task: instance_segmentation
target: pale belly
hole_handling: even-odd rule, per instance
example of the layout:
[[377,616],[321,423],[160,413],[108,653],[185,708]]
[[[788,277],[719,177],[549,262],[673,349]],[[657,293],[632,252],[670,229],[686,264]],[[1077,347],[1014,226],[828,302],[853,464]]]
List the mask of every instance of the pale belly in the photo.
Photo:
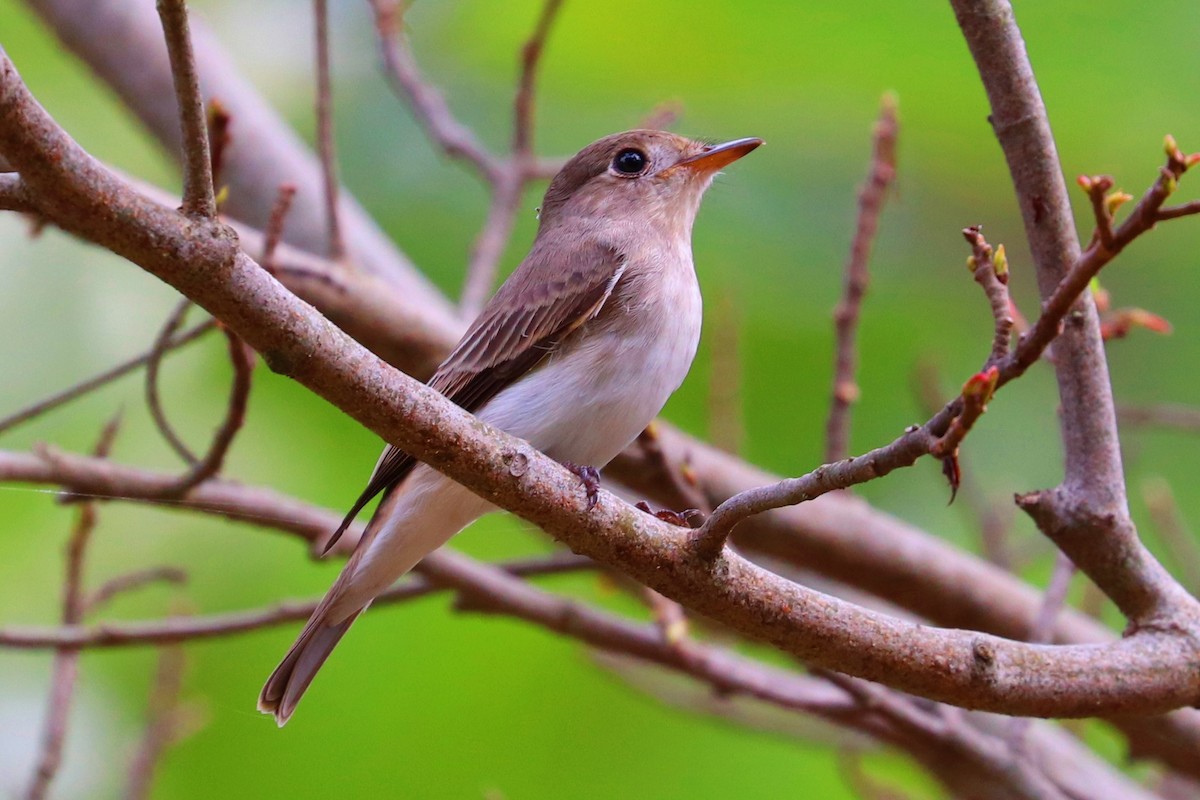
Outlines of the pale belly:
[[488,402],[478,415],[489,423],[526,440],[556,460],[600,467],[609,462],[645,428],[683,381],[694,358],[700,334],[700,295],[693,276],[689,274],[668,300],[630,310],[636,324],[610,326],[553,355],[548,362]]

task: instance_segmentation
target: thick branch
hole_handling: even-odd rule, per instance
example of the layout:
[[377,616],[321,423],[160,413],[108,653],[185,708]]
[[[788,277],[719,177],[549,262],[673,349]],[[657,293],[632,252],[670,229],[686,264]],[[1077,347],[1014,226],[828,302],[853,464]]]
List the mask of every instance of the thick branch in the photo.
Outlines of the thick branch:
[[295,298],[238,249],[230,231],[214,226],[198,225],[141,199],[79,149],[32,100],[7,59],[0,61],[0,145],[39,197],[39,206],[61,227],[109,247],[192,297],[266,357],[268,364],[323,396],[369,428],[484,497],[534,522],[575,549],[742,633],[771,642],[798,658],[936,699],[969,706],[1037,716],[1159,711],[1196,701],[1200,694],[1200,678],[1191,667],[1200,652],[1189,638],[1147,631],[1115,644],[1096,647],[1048,647],[1009,642],[988,636],[916,626],[862,609],[790,583],[729,553],[715,563],[692,554],[686,532],[643,514],[605,492],[598,506],[588,511],[572,474],[520,441],[480,423],[440,395],[386,365]]
[[[290,182],[299,187],[286,241],[313,253],[328,253],[319,162],[287,124],[238,72],[235,63],[201,22],[192,19],[191,36],[202,89],[206,97],[218,97],[237,126],[237,136],[226,150],[223,182],[230,191],[223,208],[226,213],[259,229],[265,228],[278,185]],[[173,156],[182,148],[178,113],[162,31],[140,0],[27,0],[63,43],[105,80]],[[356,267],[427,306],[430,316],[452,317],[451,306],[353,199],[341,192],[342,224]],[[130,67],[130,53],[137,53],[136,66]]]
[[[1091,276],[1116,253],[1098,238],[1082,259],[1067,192],[1045,108],[1008,0],[951,0],[960,26],[976,62],[992,108],[991,119],[1012,176],[1044,303],[1043,319],[1052,318],[1052,310],[1062,309],[1067,320],[1056,342],[1055,372],[1058,380],[1065,459],[1065,482],[1055,490],[1029,495],[1023,504],[1046,534],[1137,624],[1172,624],[1199,629],[1197,605],[1141,544],[1128,512],[1116,418],[1098,318],[1091,296],[1083,290]],[[1133,214],[1123,227],[1131,236],[1153,224],[1153,215]],[[1138,206],[1156,212],[1165,197],[1156,185]],[[1054,335],[1035,326],[1025,339]]]

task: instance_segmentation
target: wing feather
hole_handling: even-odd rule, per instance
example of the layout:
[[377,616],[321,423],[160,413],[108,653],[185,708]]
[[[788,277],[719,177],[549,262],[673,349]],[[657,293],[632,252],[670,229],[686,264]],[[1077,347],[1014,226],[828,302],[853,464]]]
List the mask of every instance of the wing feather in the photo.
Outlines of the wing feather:
[[[528,257],[491,300],[427,384],[472,413],[505,388],[541,364],[569,334],[600,312],[625,270],[623,255],[613,248],[597,244],[569,243],[568,247],[555,247],[553,237],[538,241]],[[394,490],[412,470],[417,461],[401,449],[388,445],[384,450],[367,485],[322,550],[328,552],[367,503],[379,493]]]

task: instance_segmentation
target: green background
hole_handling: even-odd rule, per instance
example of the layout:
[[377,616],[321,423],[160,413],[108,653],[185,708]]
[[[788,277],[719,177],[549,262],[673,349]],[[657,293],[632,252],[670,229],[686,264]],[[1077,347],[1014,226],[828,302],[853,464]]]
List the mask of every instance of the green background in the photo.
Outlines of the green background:
[[[708,430],[713,321],[722,315],[737,327],[746,457],[779,472],[798,475],[819,463],[832,357],[830,324],[881,93],[898,93],[902,120],[899,177],[883,218],[861,330],[862,400],[854,415],[854,450],[885,444],[923,414],[910,388],[917,363],[936,365],[949,392],[981,364],[992,335],[986,303],[965,269],[961,227],[982,222],[991,242],[1008,244],[1015,298],[1029,317],[1038,305],[1004,162],[988,127],[986,99],[946,2],[793,3],[589,2],[567,2],[545,54],[536,126],[541,153],[570,153],[603,134],[633,126],[664,99],[683,103],[680,133],[720,139],[755,135],[769,143],[716,181],[696,227],[694,255],[711,314],[697,364],[664,415],[697,435]],[[291,626],[189,647],[185,695],[203,725],[165,756],[156,798],[288,796],[537,797],[850,797],[823,730],[801,723],[788,734],[750,733],[720,721],[667,708],[598,666],[580,646],[510,620],[456,614],[442,597],[368,614],[330,661],[291,724],[282,732],[252,708],[260,684],[295,635]],[[1200,6],[1191,0],[1146,4],[1059,0],[1016,4],[1068,174],[1108,172],[1136,196],[1154,179],[1164,133],[1174,133],[1185,150],[1200,150]],[[50,231],[30,241],[23,219],[0,215],[0,415],[146,348],[174,302],[171,290],[115,257]],[[487,200],[471,175],[432,149],[379,78],[365,4],[344,2],[334,7],[338,143],[345,183],[438,285],[454,295]],[[119,571],[167,563],[187,567],[187,590],[155,588],[121,599],[106,616],[141,619],[168,612],[182,595],[196,612],[233,610],[324,592],[338,565],[314,563],[288,538],[169,509],[104,504],[87,571],[93,586]],[[1197,220],[1165,225],[1135,245],[1102,277],[1117,306],[1148,307],[1175,324],[1170,338],[1139,331],[1110,348],[1116,396],[1125,404],[1195,400],[1200,336]],[[260,368],[245,429],[226,472],[340,510],[355,497],[377,454],[376,438],[297,386]],[[507,145],[517,49],[533,26],[538,3],[425,1],[409,14],[414,46],[429,77],[444,89],[455,112],[497,150]],[[42,103],[94,155],[169,188],[179,183],[169,158],[76,59],[63,53],[22,4],[0,0],[0,40]],[[148,649],[86,653],[57,796],[97,797],[119,791],[140,728],[155,658]],[[996,500],[1056,482],[1060,472],[1052,375],[1040,367],[1001,394],[966,446],[967,467]],[[195,2],[252,80],[307,136],[311,136],[311,28],[301,3]],[[0,624],[48,624],[56,620],[65,539],[74,515],[34,489],[0,485]],[[114,456],[123,462],[177,470],[142,409],[140,380],[133,378],[0,438],[0,447],[20,451],[39,441],[86,451],[104,420],[123,405],[127,422]],[[0,652],[0,793],[24,785],[44,703],[50,655]],[[171,416],[196,448],[203,446],[224,405],[229,375],[223,345],[214,338],[170,360],[163,379]],[[861,489],[877,505],[967,548],[978,549],[974,521],[962,503],[950,507],[936,464],[926,463]],[[1124,437],[1131,496],[1144,536],[1157,548],[1139,493],[1152,476],[1171,480],[1185,517],[1200,521],[1200,497],[1191,489],[1200,454],[1187,435],[1131,431]],[[455,547],[491,559],[545,551],[545,537],[495,515],[458,537]],[[938,791],[902,758],[876,754],[869,770],[924,798]],[[1045,583],[1049,552],[1022,518],[1012,531],[1027,578]],[[545,582],[640,614],[589,576]],[[534,232],[537,192],[529,196],[503,268],[518,262]],[[1118,758],[1120,743],[1093,732],[1102,751]],[[1082,230],[1091,230],[1081,192],[1073,195]],[[1185,178],[1181,197],[1198,195]]]

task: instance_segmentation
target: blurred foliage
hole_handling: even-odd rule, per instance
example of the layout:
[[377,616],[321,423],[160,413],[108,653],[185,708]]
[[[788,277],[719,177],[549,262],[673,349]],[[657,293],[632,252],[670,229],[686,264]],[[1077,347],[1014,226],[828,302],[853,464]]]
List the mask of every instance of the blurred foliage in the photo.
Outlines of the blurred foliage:
[[[987,305],[965,269],[961,227],[982,222],[991,242],[1008,244],[1015,295],[1028,316],[1036,313],[1036,296],[1006,170],[988,126],[986,100],[947,3],[753,3],[568,2],[549,42],[539,96],[537,138],[542,152],[566,154],[616,129],[632,127],[662,100],[683,103],[679,132],[716,138],[761,135],[769,145],[729,170],[709,195],[695,233],[696,263],[708,298],[729,295],[738,310],[747,458],[784,473],[803,473],[819,460],[831,362],[831,323],[880,94],[898,93],[902,119],[900,171],[877,241],[861,332],[862,398],[854,417],[854,450],[885,444],[922,413],[909,388],[918,362],[936,365],[949,392],[978,366],[991,340]],[[256,691],[295,633],[292,627],[191,646],[185,694],[206,706],[207,725],[166,756],[155,797],[813,797],[849,797],[830,746],[740,728],[664,707],[599,669],[579,647],[514,621],[455,614],[441,598],[367,615],[332,659],[292,724],[282,731],[252,709]],[[1163,133],[1174,133],[1186,151],[1200,150],[1199,7],[1192,0],[1016,3],[1068,174],[1107,172],[1137,195],[1157,173]],[[8,412],[144,348],[172,306],[172,291],[114,257],[49,231],[31,242],[21,219],[0,216],[0,293],[5,299],[0,412]],[[471,176],[431,148],[379,79],[365,4],[334,3],[338,139],[345,182],[435,282],[455,294],[486,200]],[[338,567],[311,563],[294,541],[170,510],[105,504],[88,572],[94,583],[121,570],[164,563],[187,565],[194,607],[209,613],[324,592]],[[1186,219],[1148,235],[1101,277],[1115,304],[1148,307],[1175,324],[1170,339],[1138,331],[1110,349],[1114,384],[1121,402],[1195,401],[1200,335],[1197,221]],[[296,386],[260,369],[246,430],[235,447],[227,473],[339,509],[355,496],[377,453],[375,438]],[[409,19],[413,43],[430,78],[444,89],[456,113],[496,149],[506,146],[517,49],[539,11],[536,2],[417,3]],[[172,163],[103,87],[15,0],[0,0],[0,40],[42,102],[92,153],[146,179],[177,186]],[[154,658],[148,650],[87,653],[59,796],[97,797],[116,790],[138,735]],[[1041,368],[1002,393],[966,445],[967,467],[995,500],[1054,482],[1059,474],[1053,377]],[[311,28],[301,3],[204,0],[195,4],[254,82],[310,136]],[[1,486],[0,623],[52,623],[57,617],[62,548],[72,515],[45,492]],[[114,455],[125,462],[176,468],[143,412],[135,377],[4,437],[3,447],[22,450],[38,440],[86,450],[104,420],[123,404],[128,420]],[[0,791],[23,785],[44,699],[49,655],[0,653]],[[164,383],[171,413],[191,442],[203,442],[221,413],[229,377],[222,344],[214,339],[169,360]],[[952,508],[935,464],[927,463],[861,490],[872,502],[967,548],[978,549],[974,522],[961,503]],[[1200,522],[1200,499],[1186,480],[1200,469],[1196,441],[1170,432],[1131,432],[1124,439],[1131,495],[1146,538],[1158,547],[1137,492],[1150,475],[1172,481],[1185,518]],[[545,539],[498,515],[457,538],[455,546],[487,559],[545,550]],[[706,432],[710,353],[704,346],[689,380],[665,415],[698,435]],[[921,798],[938,792],[901,757],[873,756],[867,767]],[[156,587],[118,602],[112,615],[138,619],[166,612],[172,591]],[[1048,551],[1023,518],[1012,532],[1035,582],[1049,575]],[[533,195],[504,261],[511,270],[533,237]],[[616,602],[591,577],[574,577],[549,584]],[[1082,231],[1090,231],[1086,202],[1075,196]],[[1196,197],[1195,179],[1183,182],[1183,197]]]

